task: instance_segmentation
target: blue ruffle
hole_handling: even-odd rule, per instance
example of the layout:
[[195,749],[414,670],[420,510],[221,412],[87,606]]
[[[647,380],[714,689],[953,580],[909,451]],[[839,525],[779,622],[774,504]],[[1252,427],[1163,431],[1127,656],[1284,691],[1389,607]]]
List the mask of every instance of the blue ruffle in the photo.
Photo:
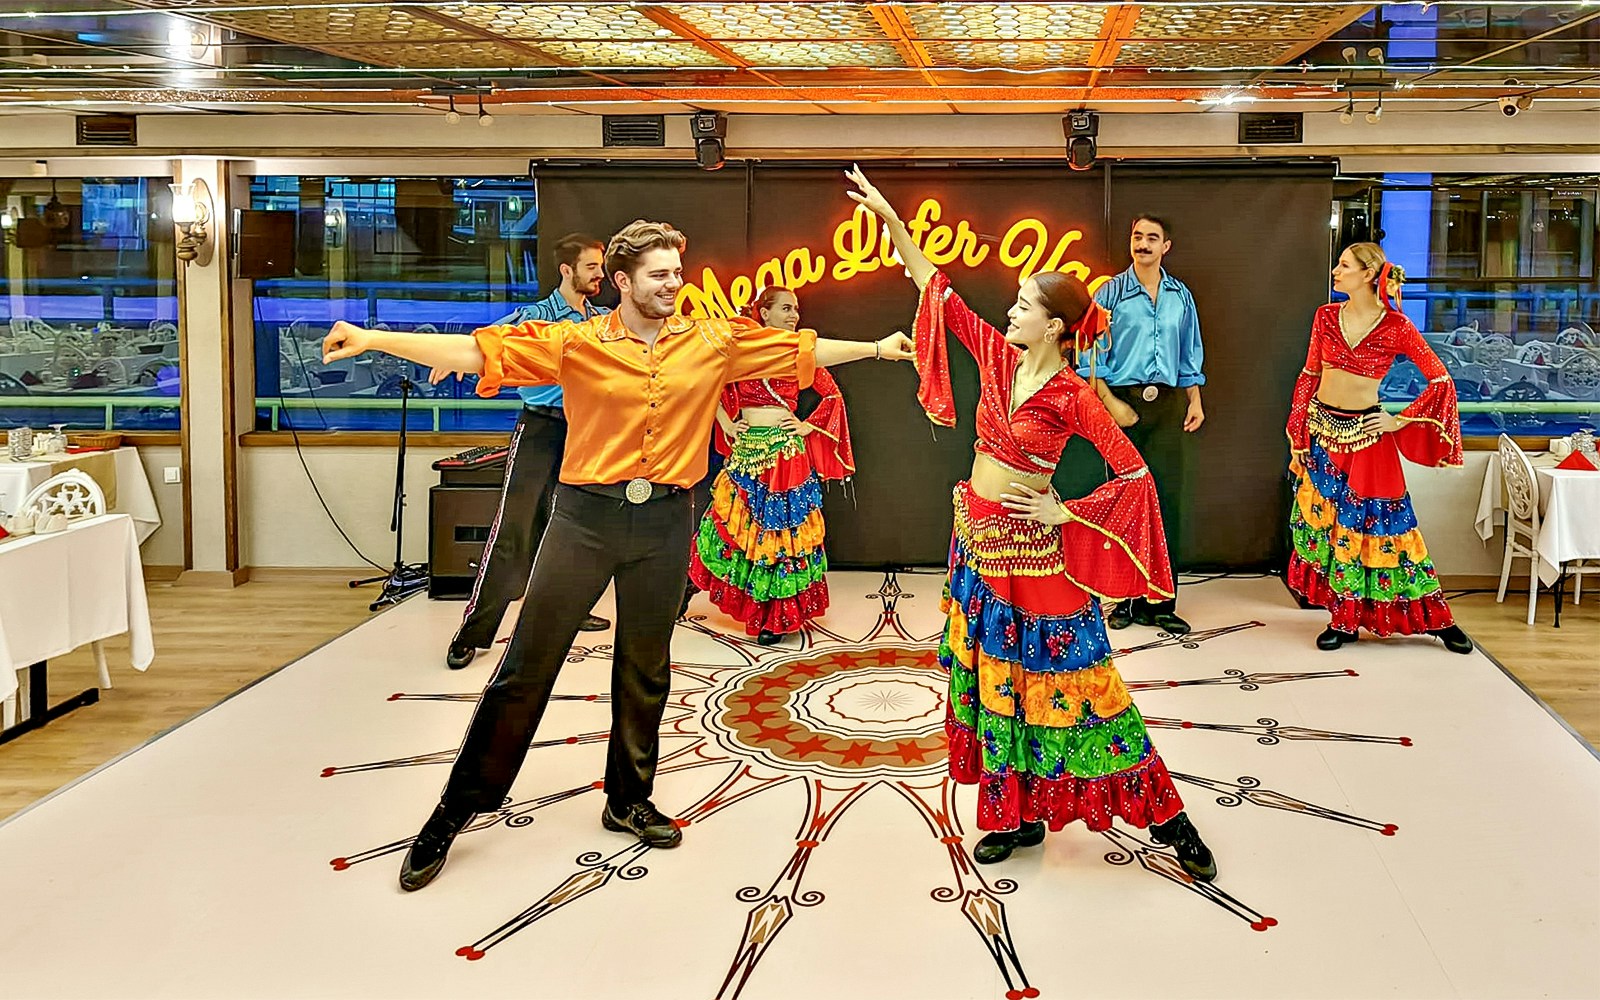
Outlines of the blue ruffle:
[[1036,615],[1022,612],[994,594],[982,577],[962,560],[952,570],[947,587],[950,598],[959,603],[965,613],[968,639],[991,657],[1019,663],[1031,672],[1068,672],[1091,668],[1106,660],[1112,652],[1098,602],[1092,599],[1078,612],[1063,616]]
[[1364,498],[1350,488],[1345,474],[1332,461],[1327,451],[1313,440],[1310,449],[1310,460],[1307,466],[1308,474],[1317,493],[1334,506],[1338,523],[1348,530],[1367,535],[1394,536],[1405,534],[1417,528],[1418,522],[1408,497],[1404,495],[1398,498]]
[[750,511],[757,523],[770,530],[784,530],[796,528],[814,511],[822,507],[822,491],[820,481],[814,472],[802,485],[786,491],[773,491],[759,480],[742,473],[725,468],[724,472],[741,492]]

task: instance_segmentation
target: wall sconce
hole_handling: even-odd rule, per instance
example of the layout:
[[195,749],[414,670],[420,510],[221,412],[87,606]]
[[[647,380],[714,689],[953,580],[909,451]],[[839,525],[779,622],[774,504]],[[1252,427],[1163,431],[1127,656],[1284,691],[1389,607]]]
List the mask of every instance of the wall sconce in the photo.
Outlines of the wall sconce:
[[182,235],[177,241],[176,257],[186,263],[198,260],[203,267],[210,262],[212,243],[208,225],[213,215],[213,204],[208,185],[202,178],[196,177],[187,186],[176,183],[169,184],[172,194],[171,220]]
[[0,209],[0,244],[11,244],[15,242],[17,220],[11,213],[10,208]]

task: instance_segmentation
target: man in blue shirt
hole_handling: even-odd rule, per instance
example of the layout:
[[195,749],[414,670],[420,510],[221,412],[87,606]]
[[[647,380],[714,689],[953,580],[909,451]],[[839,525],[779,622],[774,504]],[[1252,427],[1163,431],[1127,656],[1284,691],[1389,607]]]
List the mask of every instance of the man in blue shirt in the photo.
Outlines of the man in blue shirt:
[[[1095,300],[1112,314],[1109,345],[1081,357],[1078,370],[1086,379],[1092,376],[1097,393],[1145,460],[1155,480],[1171,559],[1177,565],[1181,535],[1183,490],[1188,439],[1205,421],[1200,388],[1205,382],[1201,336],[1195,303],[1186,285],[1166,273],[1161,263],[1171,248],[1171,226],[1156,216],[1142,213],[1132,221],[1130,245],[1133,265],[1097,289]],[[1116,607],[1106,619],[1110,628],[1124,628],[1133,623],[1155,626],[1173,634],[1187,634],[1191,626],[1176,614],[1176,600],[1156,602],[1135,598]]]
[[[446,664],[452,669],[467,667],[479,649],[489,649],[509,604],[524,595],[536,552],[547,523],[551,496],[558,481],[567,431],[561,386],[519,387],[524,406],[512,436],[500,504],[493,521],[461,627],[449,645]],[[549,296],[498,321],[500,325],[537,321],[581,320],[610,310],[590,305],[589,298],[599,293],[604,276],[604,243],[590,235],[573,233],[556,241],[554,254],[560,275],[560,284]],[[605,630],[611,622],[590,614],[581,628],[586,631]]]

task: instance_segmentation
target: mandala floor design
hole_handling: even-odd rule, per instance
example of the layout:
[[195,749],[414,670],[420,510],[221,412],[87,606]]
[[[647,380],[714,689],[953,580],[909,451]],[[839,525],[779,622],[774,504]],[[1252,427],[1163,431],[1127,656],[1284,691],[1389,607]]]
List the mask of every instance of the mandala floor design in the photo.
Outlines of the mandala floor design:
[[1191,882],[1168,849],[1125,825],[1097,834],[1075,824],[994,868],[972,865],[974,790],[946,778],[942,730],[946,681],[935,662],[940,574],[834,572],[829,617],[804,636],[761,648],[701,599],[674,638],[675,674],[655,801],[687,824],[682,848],[657,852],[599,826],[611,667],[607,634],[581,637],[509,801],[464,830],[439,881],[410,895],[394,884],[400,856],[433,803],[494,658],[452,674],[440,662],[461,605],[409,600],[0,827],[0,995],[33,998],[319,997],[627,1000],[641,995],[779,1000],[1010,1000],[1120,996],[1250,998],[1600,996],[1600,761],[1482,655],[1449,656],[1432,640],[1372,640],[1329,654],[1314,650],[1320,616],[1298,610],[1275,579],[1226,578],[1185,584],[1183,610],[1198,631],[1180,639],[1138,627],[1111,634],[1121,670],[1221,871],[1215,884]]

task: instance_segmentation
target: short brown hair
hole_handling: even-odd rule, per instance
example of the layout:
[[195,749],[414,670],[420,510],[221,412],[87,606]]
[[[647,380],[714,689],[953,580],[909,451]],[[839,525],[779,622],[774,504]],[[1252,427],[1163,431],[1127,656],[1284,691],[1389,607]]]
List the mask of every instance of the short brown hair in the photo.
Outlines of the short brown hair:
[[667,223],[653,222],[640,219],[625,226],[612,237],[605,251],[605,271],[615,282],[615,275],[619,272],[627,274],[631,279],[638,267],[640,258],[649,251],[659,249],[673,249],[682,252],[687,244],[683,234]]
[[587,233],[576,232],[560,237],[554,245],[553,257],[558,267],[563,265],[575,269],[579,258],[585,250],[594,249],[605,251],[605,242]]

